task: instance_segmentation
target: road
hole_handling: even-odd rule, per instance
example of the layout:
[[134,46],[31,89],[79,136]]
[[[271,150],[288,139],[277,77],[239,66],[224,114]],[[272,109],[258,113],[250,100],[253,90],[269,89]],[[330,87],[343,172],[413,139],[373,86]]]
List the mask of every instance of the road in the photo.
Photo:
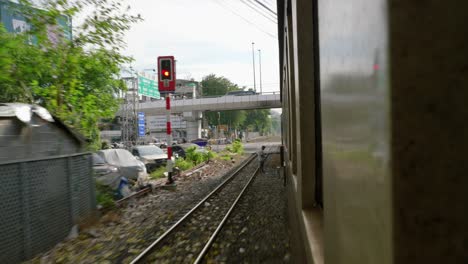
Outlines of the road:
[[[264,146],[272,145],[276,145],[281,144],[281,137],[277,136],[273,136],[275,137],[263,137],[253,140],[249,142],[245,142],[243,143],[244,147],[244,151],[247,153],[252,153],[257,151],[260,150],[261,146],[266,145]],[[213,145],[211,146],[213,151],[218,152],[222,151],[227,145]]]

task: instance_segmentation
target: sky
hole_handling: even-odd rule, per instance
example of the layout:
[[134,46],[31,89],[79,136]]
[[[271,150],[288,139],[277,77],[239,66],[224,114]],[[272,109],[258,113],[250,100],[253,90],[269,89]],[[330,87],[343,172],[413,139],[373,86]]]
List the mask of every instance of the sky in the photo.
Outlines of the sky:
[[[276,20],[271,21],[263,16],[269,17],[270,12],[258,5],[254,6],[261,11],[261,15],[246,4],[254,5],[255,0],[126,0],[127,4],[131,6],[131,12],[142,16],[144,20],[133,26],[126,36],[127,47],[124,54],[133,56],[135,60],[131,65],[134,70],[141,71],[155,69],[157,56],[174,55],[177,61],[176,68],[177,79],[193,78],[198,82],[205,76],[212,73],[227,78],[238,85],[253,88],[252,41],[255,45],[256,87],[259,92],[259,48],[261,52],[262,92],[279,91],[279,64]],[[276,12],[275,0],[258,0],[266,5]]]

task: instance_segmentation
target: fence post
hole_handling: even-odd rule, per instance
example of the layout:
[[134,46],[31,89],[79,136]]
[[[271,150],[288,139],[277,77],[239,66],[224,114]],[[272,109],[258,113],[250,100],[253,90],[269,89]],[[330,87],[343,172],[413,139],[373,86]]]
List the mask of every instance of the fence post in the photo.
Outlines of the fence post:
[[97,201],[95,192],[95,188],[96,184],[95,185],[94,175],[93,162],[92,155],[86,155],[84,156],[88,158],[89,166],[89,177],[90,183],[89,187],[90,195],[91,201],[90,199],[91,205],[90,203],[91,207],[92,210],[96,209],[96,205]]
[[74,211],[75,206],[73,186],[72,168],[72,164],[71,157],[69,156],[67,157],[66,158],[66,171],[67,179],[69,187],[68,189],[70,206],[70,217],[71,225],[69,226],[73,226],[76,222],[76,220],[75,209]]
[[21,183],[21,196],[22,202],[21,206],[22,210],[23,219],[23,250],[24,254],[23,259],[30,259],[32,250],[31,247],[31,233],[29,205],[29,197],[28,182],[26,178],[26,171],[24,162],[19,162],[19,175]]

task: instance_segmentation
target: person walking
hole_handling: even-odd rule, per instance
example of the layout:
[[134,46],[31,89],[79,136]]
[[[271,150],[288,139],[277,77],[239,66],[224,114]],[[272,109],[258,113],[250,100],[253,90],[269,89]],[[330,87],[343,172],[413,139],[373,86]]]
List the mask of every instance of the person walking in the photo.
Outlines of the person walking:
[[259,164],[262,173],[265,173],[264,169],[264,165],[267,155],[265,152],[265,148],[267,147],[263,146],[262,145],[261,149],[258,154],[259,161],[260,165]]

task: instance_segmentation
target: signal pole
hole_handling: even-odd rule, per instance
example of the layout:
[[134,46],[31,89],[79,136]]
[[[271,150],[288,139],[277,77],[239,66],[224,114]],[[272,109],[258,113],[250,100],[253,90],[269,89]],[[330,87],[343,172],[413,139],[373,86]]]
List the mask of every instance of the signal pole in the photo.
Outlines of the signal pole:
[[172,157],[172,138],[171,117],[171,107],[170,98],[170,94],[169,91],[166,95],[165,99],[166,105],[166,116],[167,124],[166,122],[167,140],[167,153],[168,157],[167,162],[168,184],[173,184],[174,182],[173,178],[172,177],[173,170]]
[[259,74],[260,90],[260,94],[262,94],[262,82],[261,67],[261,51],[260,49],[258,50],[259,54],[259,72],[260,70]]
[[252,42],[252,51],[253,67],[253,71],[254,85],[254,89],[256,92],[256,85],[255,70],[255,61],[254,46],[254,44],[256,43]]
[[158,87],[160,92],[165,92],[166,94],[165,98],[166,106],[166,123],[167,145],[167,153],[168,157],[166,166],[168,179],[166,185],[174,185],[174,179],[172,178],[173,170],[174,165],[172,159],[172,138],[171,115],[171,106],[170,93],[175,92],[176,74],[176,69],[175,60],[173,56],[158,56]]

